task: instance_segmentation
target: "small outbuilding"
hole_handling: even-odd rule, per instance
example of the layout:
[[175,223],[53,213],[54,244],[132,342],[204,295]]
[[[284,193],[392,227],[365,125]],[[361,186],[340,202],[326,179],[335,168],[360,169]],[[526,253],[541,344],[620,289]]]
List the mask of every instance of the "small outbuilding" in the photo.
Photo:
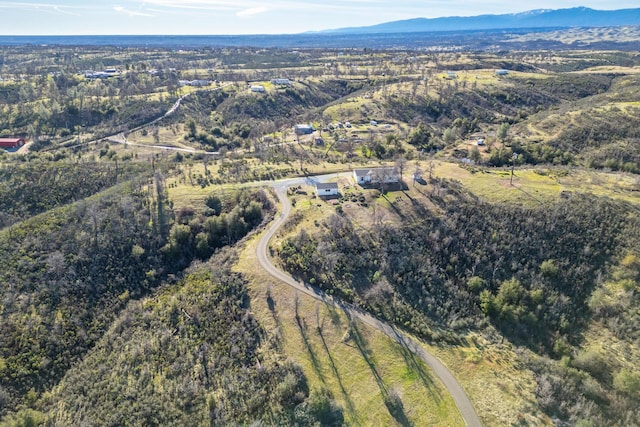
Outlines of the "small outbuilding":
[[315,130],[311,125],[307,124],[298,124],[294,126],[294,131],[296,135],[307,135],[312,134]]
[[291,81],[287,78],[276,78],[271,80],[271,83],[275,85],[284,85],[288,86],[291,85]]
[[250,91],[256,93],[265,93],[265,87],[261,85],[253,85],[250,87]]
[[495,74],[499,76],[504,76],[509,74],[509,70],[503,69],[499,69],[495,71]]
[[316,183],[316,192],[319,197],[330,197],[338,195],[338,184],[334,182],[329,183]]

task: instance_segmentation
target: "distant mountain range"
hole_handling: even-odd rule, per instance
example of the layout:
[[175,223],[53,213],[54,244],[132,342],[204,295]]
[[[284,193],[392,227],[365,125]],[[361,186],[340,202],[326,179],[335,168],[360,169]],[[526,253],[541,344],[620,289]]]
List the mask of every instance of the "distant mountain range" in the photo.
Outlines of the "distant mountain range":
[[[498,15],[483,15],[471,17],[447,17],[431,19],[421,18],[390,22],[372,26],[329,30],[296,34],[266,35],[112,35],[42,36],[0,36],[0,46],[11,45],[75,45],[154,46],[178,48],[211,47],[317,48],[365,48],[384,49],[395,48],[418,49],[430,48],[445,49],[470,49],[474,50],[493,49],[616,49],[632,51],[640,51],[640,37],[637,30],[630,32],[618,27],[632,25],[640,27],[640,8],[606,11],[595,10],[583,7],[569,9],[549,10],[534,10],[522,13]],[[608,27],[610,32],[606,36],[590,34],[583,40],[572,37],[567,40],[545,37],[526,40],[514,39],[514,35],[524,35],[530,33],[542,33],[571,28]],[[600,32],[601,30],[586,29],[570,31]],[[615,34],[616,30],[620,33],[619,38]]]
[[315,34],[381,34],[421,32],[486,30],[537,28],[601,27],[605,27],[629,25],[640,25],[640,8],[613,10],[596,10],[584,7],[554,10],[542,9],[519,13],[496,15],[483,15],[468,17],[444,17],[431,19],[425,18],[419,18],[389,22],[371,26],[361,27],[344,28],[322,31]]

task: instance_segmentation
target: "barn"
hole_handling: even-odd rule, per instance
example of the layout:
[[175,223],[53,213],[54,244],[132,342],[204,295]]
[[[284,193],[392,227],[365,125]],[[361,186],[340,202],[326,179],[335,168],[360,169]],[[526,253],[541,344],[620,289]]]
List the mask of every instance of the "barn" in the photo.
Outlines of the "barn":
[[16,149],[25,145],[25,139],[23,138],[0,138],[0,149],[5,149],[9,150],[12,149]]

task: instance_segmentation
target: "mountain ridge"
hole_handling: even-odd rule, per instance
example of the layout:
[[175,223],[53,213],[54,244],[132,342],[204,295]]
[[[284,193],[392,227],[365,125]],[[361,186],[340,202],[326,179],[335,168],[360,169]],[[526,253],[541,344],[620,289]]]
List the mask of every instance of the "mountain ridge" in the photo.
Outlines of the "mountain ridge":
[[536,9],[523,12],[507,14],[487,14],[472,16],[453,16],[434,18],[413,18],[360,27],[347,27],[320,31],[313,34],[361,34],[394,33],[481,30],[540,28],[600,27],[607,26],[640,25],[640,8],[611,10],[597,10],[581,6],[572,8],[558,9]]

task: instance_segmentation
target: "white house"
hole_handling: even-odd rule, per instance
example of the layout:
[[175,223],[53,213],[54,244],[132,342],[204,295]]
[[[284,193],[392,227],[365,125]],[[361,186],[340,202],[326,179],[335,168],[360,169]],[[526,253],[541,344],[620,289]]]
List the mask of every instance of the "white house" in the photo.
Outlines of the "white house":
[[507,75],[509,74],[509,70],[503,69],[499,69],[495,71],[495,74],[501,76]]
[[250,87],[250,91],[252,92],[259,93],[264,93],[265,91],[265,90],[264,86],[260,85],[253,85]]
[[382,167],[384,168],[362,169],[354,169],[354,178],[357,184],[362,185],[376,184],[381,182],[387,184],[399,182],[399,176],[396,168],[390,167]]
[[208,86],[212,83],[211,82],[207,80],[179,80],[179,85],[182,86],[188,86],[201,87]]
[[316,192],[319,197],[323,197],[338,196],[338,184],[334,182],[330,183],[316,183]]
[[192,80],[189,84],[190,86],[201,87],[208,86],[212,83],[208,80],[203,80],[195,79],[197,80]]
[[291,81],[289,79],[285,78],[276,78],[271,80],[271,83],[275,85],[291,85]]

